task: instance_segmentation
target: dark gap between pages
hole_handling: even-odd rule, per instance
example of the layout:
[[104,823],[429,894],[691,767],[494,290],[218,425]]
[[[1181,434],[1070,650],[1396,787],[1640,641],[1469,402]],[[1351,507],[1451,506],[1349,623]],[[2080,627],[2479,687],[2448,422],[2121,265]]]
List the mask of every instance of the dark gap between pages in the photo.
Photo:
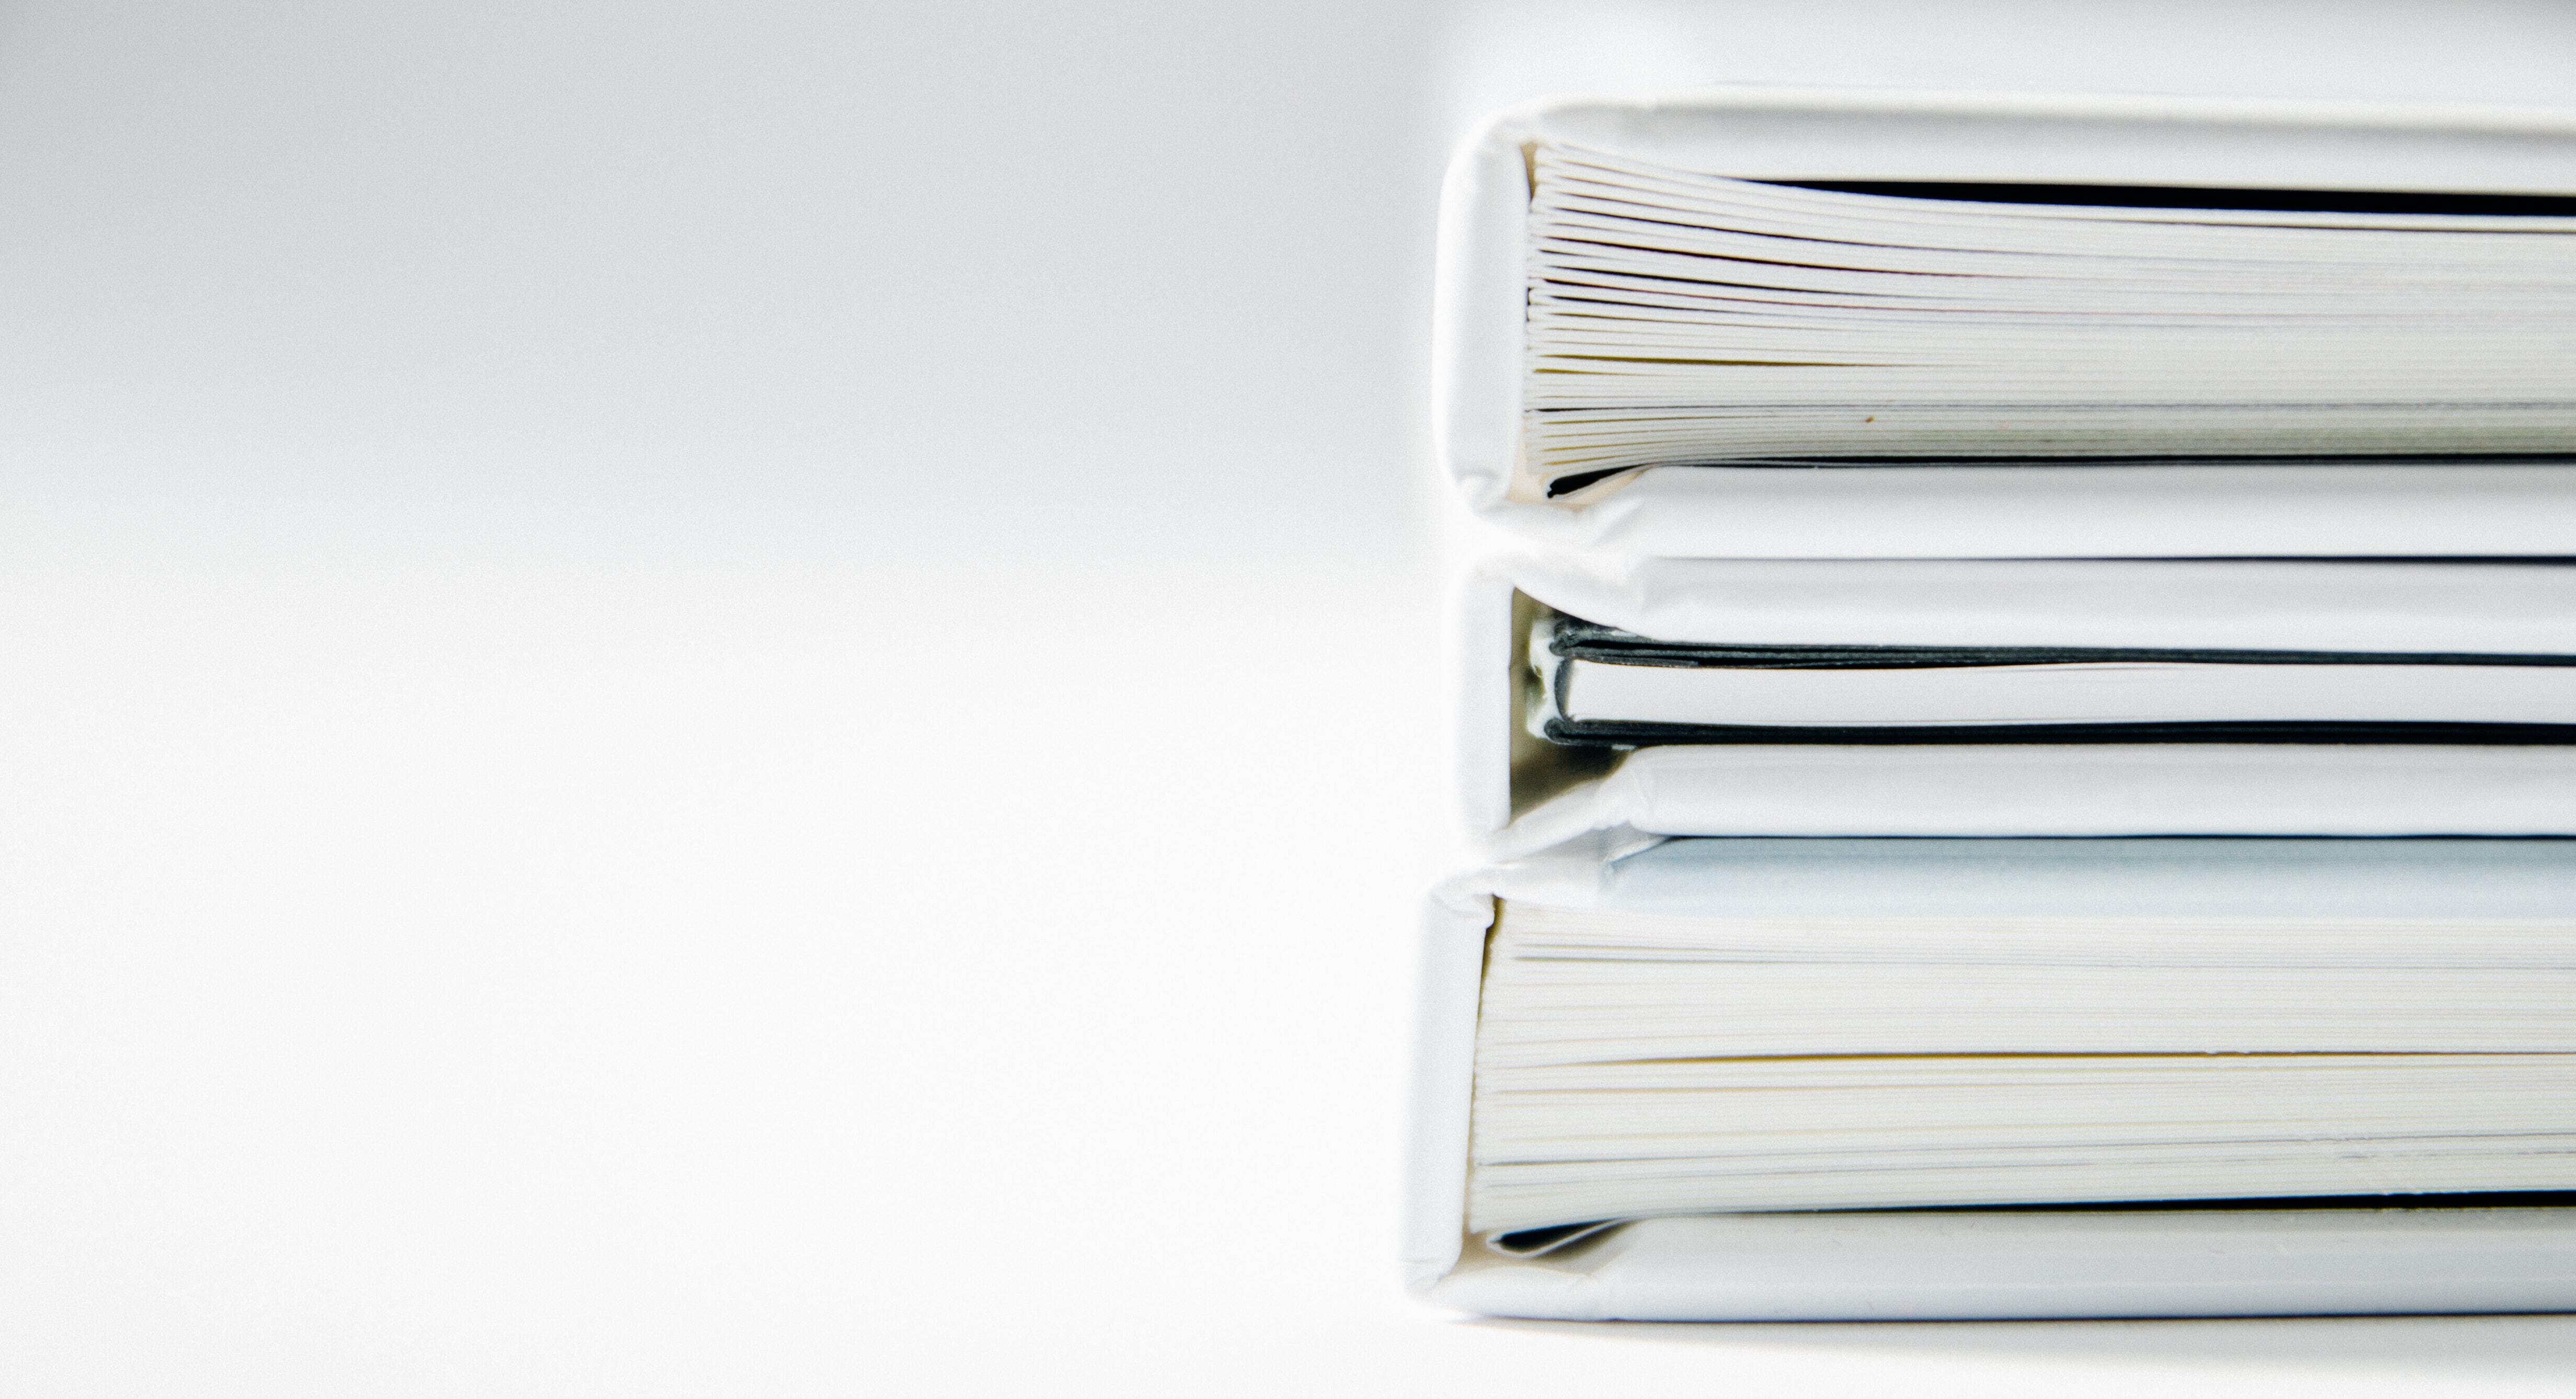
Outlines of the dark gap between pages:
[[[1551,499],[1569,496],[1618,476],[1667,467],[1698,469],[1816,471],[1901,467],[1925,469],[2046,466],[2051,468],[2086,467],[2105,469],[2245,465],[2284,466],[2309,465],[2328,470],[2358,466],[2567,463],[2569,454],[2561,451],[2485,452],[2468,455],[2413,453],[2360,453],[2339,451],[2314,455],[2266,454],[2256,459],[2237,454],[2191,457],[2171,455],[1985,456],[1894,454],[1855,454],[1793,458],[1728,458],[1700,461],[1687,458],[1558,475],[1547,480],[1544,493]],[[1528,411],[1542,415],[1584,410],[1539,408]]]
[[1916,181],[1763,181],[1792,188],[1903,199],[2004,204],[2358,214],[2535,217],[2576,217],[2576,196],[2428,192],[2254,189],[2206,187]]
[[[2498,1191],[2482,1192],[2095,1202],[2035,1202],[1993,1205],[1921,1206],[1778,1212],[1841,1216],[1936,1214],[1966,1216],[2044,1213],[2145,1214],[2186,1212],[2460,1210],[2576,1207],[2576,1191]],[[1604,1236],[1633,1220],[1601,1220],[1532,1228],[1493,1236],[1489,1243],[1496,1252],[1527,1259]]]
[[2442,722],[2246,721],[1910,726],[1820,726],[1714,725],[1548,718],[1542,727],[1548,741],[1566,746],[1631,748],[1680,744],[1729,745],[1876,746],[1978,745],[1999,743],[2112,744],[2140,743],[2354,745],[2543,746],[2576,744],[2576,724],[2503,724]]

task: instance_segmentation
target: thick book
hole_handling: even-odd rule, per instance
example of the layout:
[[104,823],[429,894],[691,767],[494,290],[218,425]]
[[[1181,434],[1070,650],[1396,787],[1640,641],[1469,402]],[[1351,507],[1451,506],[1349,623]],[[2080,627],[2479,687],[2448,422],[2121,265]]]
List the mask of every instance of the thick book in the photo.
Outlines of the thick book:
[[1778,91],[1705,94],[1662,103],[1552,103],[1500,117],[1454,166],[1445,205],[1434,381],[1441,453],[1473,502],[1528,531],[1656,553],[1767,556],[2556,554],[2576,551],[2576,313],[2576,116],[2554,111],[2186,101],[2016,99]]
[[[1522,1315],[2087,1315],[2239,1310],[2445,1310],[2576,1306],[2576,1231],[2565,1228],[2576,1156],[2576,842],[2557,840],[1750,840],[1670,840],[1615,858],[1545,860],[1454,882],[1434,912],[1416,1194],[1417,1284],[1461,1305]],[[1659,1296],[1622,1291],[1637,1269],[1668,1274]],[[2404,1259],[2449,1249],[2445,1267],[2411,1272]],[[2085,1287],[2064,1287],[2079,1249]]]
[[1857,743],[2178,741],[2292,743],[2423,742],[2576,743],[2576,654],[2233,649],[2204,647],[1803,645],[1685,642],[1644,636],[1560,613],[1535,619],[1528,647],[1540,698],[1530,723],[1550,743],[1616,747],[1666,743]]
[[1568,499],[1646,467],[2066,459],[2113,461],[2555,456],[2576,445],[2576,199],[2526,195],[1909,181],[1820,183],[1741,180],[1557,141],[1532,144],[1522,470],[1512,487],[1525,499]]
[[1492,560],[1469,577],[1457,614],[1465,811],[1485,853],[1508,856],[1598,830],[1670,835],[2576,835],[2576,568],[2564,564],[2287,560],[1573,560],[1527,557]]

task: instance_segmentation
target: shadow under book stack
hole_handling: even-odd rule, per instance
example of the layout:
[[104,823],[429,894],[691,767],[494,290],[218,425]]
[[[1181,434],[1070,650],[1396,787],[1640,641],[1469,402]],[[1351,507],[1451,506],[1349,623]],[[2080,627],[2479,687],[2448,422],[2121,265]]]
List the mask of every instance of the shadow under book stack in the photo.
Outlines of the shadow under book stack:
[[2576,113],[1763,92],[1538,107],[1498,118],[1454,165],[1444,201],[1435,376],[1442,457],[1471,506],[1510,547],[1468,570],[1457,601],[1463,812],[1485,866],[1442,884],[1428,914],[1407,1274],[1438,1305],[1503,1316],[1656,1319],[2113,1316],[2576,1310],[2576,564]]

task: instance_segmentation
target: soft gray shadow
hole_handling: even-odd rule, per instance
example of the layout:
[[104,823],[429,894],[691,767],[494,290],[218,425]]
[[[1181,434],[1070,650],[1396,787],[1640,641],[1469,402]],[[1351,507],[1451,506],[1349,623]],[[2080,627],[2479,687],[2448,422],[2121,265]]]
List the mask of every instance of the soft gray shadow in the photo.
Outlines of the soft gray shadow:
[[1610,1342],[1691,1344],[1762,1350],[2132,1362],[2229,1363],[2365,1370],[2381,1376],[2419,1368],[2455,1380],[2465,1377],[2576,1376],[2576,1316],[2276,1318],[2095,1321],[1785,1323],[1559,1322],[1485,1319],[1463,1323],[1477,1327],[1595,1337]]

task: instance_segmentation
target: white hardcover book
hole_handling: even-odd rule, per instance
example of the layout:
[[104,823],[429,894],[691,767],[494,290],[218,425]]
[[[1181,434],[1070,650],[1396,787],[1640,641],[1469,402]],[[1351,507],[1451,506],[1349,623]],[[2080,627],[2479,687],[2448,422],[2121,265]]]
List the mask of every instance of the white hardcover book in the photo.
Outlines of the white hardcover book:
[[1470,575],[1457,606],[1463,810],[1487,853],[1507,857],[1584,835],[2576,835],[2576,665],[2576,568],[2550,564],[2281,561],[1757,561],[1519,558],[1492,560]]
[[1645,553],[1745,557],[2537,555],[2576,552],[2576,292],[2576,114],[2551,111],[2132,99],[2054,99],[1758,90],[1639,102],[1550,103],[1500,117],[1454,164],[1444,205],[1434,370],[1439,449],[1472,504],[1523,531]]
[[2534,1310],[2576,1307],[2576,1224],[2558,1203],[2576,1183],[2575,842],[2355,840],[1673,840],[1608,860],[1562,854],[1489,870],[1445,887],[1429,918],[1411,1255],[1413,1283],[1435,1301],[1499,1315],[1632,1318],[2077,1316]]

